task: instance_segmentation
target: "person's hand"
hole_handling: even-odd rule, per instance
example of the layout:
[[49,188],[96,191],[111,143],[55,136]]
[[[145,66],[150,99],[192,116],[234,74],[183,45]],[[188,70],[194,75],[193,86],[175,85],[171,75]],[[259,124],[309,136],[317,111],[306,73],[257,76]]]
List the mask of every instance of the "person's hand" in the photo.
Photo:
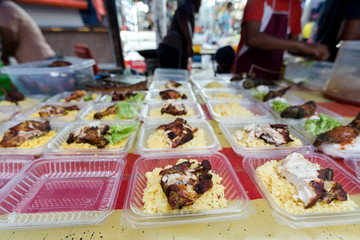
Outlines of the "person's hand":
[[299,45],[298,51],[303,55],[307,55],[316,60],[322,61],[326,60],[330,57],[330,53],[326,45],[320,44],[309,44],[301,42]]

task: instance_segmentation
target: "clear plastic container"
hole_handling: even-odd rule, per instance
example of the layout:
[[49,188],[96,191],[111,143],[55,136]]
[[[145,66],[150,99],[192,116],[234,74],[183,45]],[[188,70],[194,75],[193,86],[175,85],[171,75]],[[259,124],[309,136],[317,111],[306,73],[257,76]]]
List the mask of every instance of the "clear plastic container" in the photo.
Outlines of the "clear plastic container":
[[[202,89],[199,93],[199,94],[205,102],[212,99],[225,100],[230,100],[228,99],[237,100],[244,100],[249,99],[249,97],[245,91],[238,90],[238,89],[231,88],[227,88],[225,89]],[[239,97],[240,94],[243,97]],[[234,95],[232,96],[230,98],[230,95]],[[228,96],[225,95],[227,94]]]
[[15,103],[12,103],[4,100],[4,97],[0,97],[0,106],[5,106],[20,107],[21,111],[27,110],[39,104],[49,97],[46,95],[25,95],[25,99],[23,101],[19,101],[17,106]]
[[[164,226],[169,226],[185,224],[192,224],[206,222],[232,221],[240,219],[245,219],[256,212],[255,211],[243,187],[239,181],[228,159],[219,152],[214,154],[185,154],[177,156],[162,156],[146,158],[142,157],[136,160],[132,171],[131,178],[126,195],[126,199],[122,213],[121,225],[128,226],[135,228],[144,228]],[[147,182],[145,174],[155,168],[162,167],[169,165],[175,165],[179,158],[188,159],[195,159],[199,161],[208,160],[212,167],[212,171],[222,177],[222,183],[225,188],[225,196],[228,206],[224,208],[200,211],[196,212],[177,214],[145,214],[142,210],[144,205],[142,201],[143,191],[145,189]]]
[[[117,103],[115,102],[108,102],[104,103],[98,103],[91,106],[86,111],[85,110],[81,116],[80,114],[80,119],[83,120],[87,120],[89,119],[85,119],[91,112],[92,111],[99,112],[106,109],[107,108]],[[141,109],[139,109],[138,111],[137,109],[138,116],[133,119],[121,119],[121,121],[125,120],[129,120],[130,121],[138,119],[140,115]],[[134,102],[132,102],[128,103],[134,107],[136,107],[136,103]],[[102,121],[114,121],[112,120],[105,120],[99,119]],[[91,119],[97,121],[99,121],[96,119]],[[116,120],[118,119],[113,119]]]
[[[47,143],[45,143],[45,144],[39,147],[27,149],[13,148],[0,148],[0,155],[31,155],[37,157],[35,158],[40,157]],[[9,121],[4,123],[0,125],[0,137],[2,138],[5,132],[6,132],[12,127],[20,123],[26,121],[24,120],[12,120],[14,121]],[[65,128],[66,124],[65,122],[58,122],[50,121],[51,130],[55,131],[57,135]],[[44,122],[46,120],[36,120]]]
[[156,81],[161,80],[165,81],[169,80],[178,81],[189,81],[189,73],[187,70],[181,69],[160,68],[159,68],[156,68],[154,74],[153,80]]
[[[104,102],[102,103],[109,102],[119,102],[117,101],[113,101],[112,98],[113,91],[112,93],[104,94],[103,95],[100,99],[99,102]],[[141,94],[145,94],[145,97],[143,101],[144,103],[147,93],[147,91],[129,91],[132,93],[139,94],[137,93]],[[127,101],[129,101],[128,99]]]
[[[79,117],[85,111],[90,107],[89,103],[80,102],[74,103],[69,103],[51,102],[47,102],[39,105],[21,113],[17,114],[14,118],[14,119],[21,120],[27,120],[31,119],[36,120],[43,119],[47,119],[50,121],[62,121],[69,122],[76,121]],[[65,107],[70,106],[74,106],[74,105],[78,106],[79,110],[76,114],[70,116],[64,115],[66,116],[52,117],[32,117],[30,116],[38,112],[43,106],[48,106],[46,105],[59,106]]]
[[290,153],[294,151],[307,151],[311,152],[314,151],[314,147],[313,147],[311,142],[306,139],[293,128],[289,125],[289,131],[292,136],[298,138],[302,142],[302,146],[281,146],[275,147],[277,146],[269,147],[245,147],[236,142],[234,136],[237,130],[243,130],[245,126],[253,124],[282,124],[275,120],[255,120],[251,122],[252,123],[239,121],[235,122],[224,122],[220,123],[220,128],[228,141],[232,147],[235,153],[241,156],[245,156],[252,153],[269,152],[269,151],[274,152],[285,152]]
[[166,101],[149,102],[142,108],[141,119],[142,121],[146,122],[150,120],[151,121],[160,121],[168,119],[174,119],[178,117],[180,117],[186,119],[205,119],[205,115],[200,105],[197,103],[193,101],[181,100],[177,100],[173,102],[176,102],[178,104],[183,104],[187,107],[193,110],[194,114],[193,116],[166,116],[156,117],[150,116],[150,113],[152,109],[154,109],[158,108],[160,112],[162,107],[165,103]]
[[[54,96],[48,99],[46,102],[65,102],[65,98],[69,97],[70,96],[75,92],[72,91],[70,92],[64,92],[57,94]],[[102,95],[100,92],[86,92],[86,95],[92,97],[93,93],[94,94],[98,95],[92,100],[88,101],[82,100],[78,102],[96,103],[99,101]],[[71,101],[71,103],[77,102],[75,101]]]
[[116,201],[120,187],[122,175],[125,167],[125,159],[121,158],[93,157],[90,159],[85,156],[68,156],[70,157],[48,158],[42,158],[36,161],[32,162],[28,169],[22,174],[17,175],[12,182],[3,188],[5,195],[0,198],[0,229],[6,230],[13,229],[30,229],[56,227],[71,227],[80,225],[99,224],[104,223],[115,207]]
[[[194,90],[201,91],[199,90],[208,89],[218,89],[239,88],[239,85],[231,83],[231,82],[224,81],[216,79],[213,79],[209,80],[205,80],[194,82]],[[209,84],[221,84],[220,87],[210,87]]]
[[[339,148],[343,147],[338,144],[327,144],[326,147],[322,147],[318,146],[318,150],[334,158],[345,158],[343,159],[350,158],[359,158],[360,156],[360,147],[355,148],[351,150],[343,150]],[[357,138],[358,139],[360,138],[360,134]]]
[[359,157],[353,158],[348,158],[344,159],[344,161],[345,165],[351,169],[353,171],[354,171],[358,179],[359,178],[360,180],[360,155]]
[[[120,148],[116,148],[112,149],[107,148],[99,149],[100,148],[92,149],[60,149],[61,145],[67,140],[71,132],[73,132],[80,127],[85,126],[95,121],[78,121],[73,123],[67,127],[59,134],[46,145],[46,149],[44,151],[44,155],[48,156],[57,155],[55,156],[68,155],[92,155],[96,156],[101,155],[121,155],[126,156],[132,147],[135,136],[136,136],[137,130],[130,135],[127,139],[125,145]],[[98,121],[101,123],[111,126],[115,124],[124,124],[126,125],[135,123],[135,121],[126,121],[119,120],[115,121]]]
[[[153,81],[149,87],[149,90],[165,90],[170,88],[166,88],[165,85],[168,82],[166,81]],[[179,91],[184,89],[191,90],[192,88],[190,83],[181,81],[177,81],[182,85],[176,88],[171,88],[169,89],[174,89]]]
[[358,205],[356,210],[352,211],[332,213],[293,214],[286,211],[279,206],[271,196],[269,192],[256,173],[256,168],[271,160],[275,160],[279,161],[285,158],[288,155],[281,153],[275,153],[271,154],[267,153],[262,153],[264,154],[250,155],[243,159],[243,165],[245,169],[269,207],[275,220],[281,225],[286,225],[295,228],[307,228],[328,226],[360,223],[360,181],[342,167],[333,161],[330,157],[317,153],[303,154],[310,162],[319,164],[321,168],[332,168],[334,171],[334,181],[339,182],[350,197]]
[[[153,91],[149,91],[145,99],[147,102],[152,101],[162,101],[162,99],[159,94],[161,91],[165,91],[163,90],[151,90]],[[181,89],[177,90],[174,90],[180,93],[181,95],[184,94],[187,96],[187,99],[177,99],[180,100],[189,100],[196,101],[196,99],[192,90],[188,89]]]
[[2,123],[7,121],[11,119],[14,115],[20,111],[20,107],[14,106],[0,106],[0,123]]
[[139,133],[135,149],[135,153],[144,156],[151,156],[165,154],[171,152],[172,155],[184,154],[184,152],[190,153],[204,152],[208,152],[210,151],[215,152],[221,150],[221,146],[210,124],[205,120],[198,119],[194,119],[186,121],[191,127],[195,127],[199,129],[204,129],[205,138],[207,142],[206,146],[198,147],[188,147],[166,148],[147,148],[147,140],[149,136],[156,132],[158,125],[167,124],[173,121],[171,120],[159,122],[145,122],[142,126]]
[[[256,102],[249,101],[243,100],[209,100],[206,104],[211,115],[213,119],[214,119],[219,122],[224,121],[232,121],[236,120],[247,121],[252,121],[259,118],[266,119],[273,119],[273,118],[269,111],[260,104]],[[214,112],[214,107],[219,104],[225,104],[234,102],[241,106],[245,108],[254,114],[256,115],[254,116],[224,116]]]
[[93,66],[96,62],[92,59],[83,59],[71,57],[65,57],[67,58],[57,60],[70,62],[73,65],[61,67],[47,67],[52,63],[56,61],[56,59],[25,63],[17,65],[2,68],[1,72],[9,75],[13,84],[16,85],[20,92],[27,94],[48,94],[52,95],[66,91],[71,91],[79,89],[85,89],[87,84],[94,83],[94,79]]

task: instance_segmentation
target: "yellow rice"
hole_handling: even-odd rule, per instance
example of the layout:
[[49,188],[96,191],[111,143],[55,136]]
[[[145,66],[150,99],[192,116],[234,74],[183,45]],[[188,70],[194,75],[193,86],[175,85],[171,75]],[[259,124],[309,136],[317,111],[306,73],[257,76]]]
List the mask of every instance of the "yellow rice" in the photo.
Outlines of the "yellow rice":
[[167,113],[161,114],[161,111],[162,107],[155,108],[151,108],[149,114],[150,117],[157,117],[172,118],[182,116],[194,116],[194,112],[193,109],[187,106],[185,106],[186,110],[187,110],[187,114],[183,115],[179,115],[175,116]]
[[282,161],[271,160],[263,165],[256,169],[257,174],[269,192],[271,196],[280,207],[287,211],[291,213],[299,214],[306,213],[325,213],[347,211],[352,211],[356,209],[358,205],[348,196],[348,201],[341,201],[335,200],[329,204],[321,201],[318,201],[315,206],[305,209],[304,204],[301,200],[296,199],[293,197],[298,195],[297,189],[294,185],[278,174],[277,170],[277,166],[281,165]]
[[[163,134],[166,132],[164,130],[160,129],[161,130],[157,130],[151,135],[150,135],[147,141],[147,147],[151,149],[156,148],[172,148],[167,140],[168,139],[167,135]],[[188,142],[184,144],[177,147],[178,148],[195,147],[199,147],[206,146],[207,144],[204,131],[203,129],[197,129],[199,130],[194,133],[194,138]]]
[[219,115],[224,116],[255,116],[252,112],[248,110],[244,107],[240,105],[236,102],[230,102],[226,103],[221,103],[214,106],[214,112]]
[[[233,137],[238,144],[244,147],[252,148],[263,147],[277,147],[273,144],[266,143],[263,139],[261,139],[255,138],[253,141],[247,142],[248,134],[246,131],[241,130],[237,130],[234,136]],[[291,135],[290,136],[294,141],[280,146],[302,146],[302,144],[301,140]],[[235,136],[238,134],[242,136],[242,139],[240,140]]]
[[209,97],[214,98],[236,98],[241,99],[244,97],[241,94],[235,95],[231,93],[227,92],[220,92],[213,94],[214,95],[209,94]]
[[[60,118],[63,117],[67,117],[76,115],[79,111],[77,110],[66,110],[67,114],[66,115],[58,116],[56,116]],[[40,110],[38,111],[28,117],[32,118],[40,118],[40,115],[39,114]]]
[[[95,120],[94,116],[97,112],[93,110],[91,110],[89,114],[85,117],[83,118],[86,120]],[[112,114],[105,116],[102,118],[100,119],[103,120],[115,120],[115,118],[116,114]],[[105,110],[104,108],[101,112],[105,111]]]
[[[92,99],[91,101],[90,99],[90,102],[96,99],[99,95],[95,93],[94,93],[91,95]],[[60,102],[66,102],[66,100],[65,99],[61,99]],[[78,102],[80,101],[74,100],[72,100],[70,101],[68,102]],[[87,93],[85,96],[89,96]],[[81,101],[80,102],[81,102],[85,101],[83,100]]]
[[[90,143],[73,143],[69,144],[65,142],[60,146],[59,150],[60,149],[98,149],[97,146],[89,144]],[[126,138],[115,144],[112,144],[110,143],[105,146],[105,149],[116,149],[121,148],[126,144],[127,140],[127,138]]]
[[[152,171],[146,173],[147,182],[147,186],[144,190],[142,200],[144,204],[143,212],[147,214],[154,214],[177,213],[182,213],[213,209],[219,208],[223,208],[227,207],[227,202],[224,191],[225,187],[221,183],[222,178],[219,175],[212,172],[208,172],[213,175],[212,176],[213,187],[196,200],[192,205],[184,207],[180,210],[177,209],[173,210],[169,204],[166,196],[162,189],[160,184],[161,180],[161,176],[159,174],[162,168],[156,168]],[[194,159],[189,160],[196,164],[192,164],[191,168],[198,166],[198,161]],[[183,159],[179,159],[178,164],[187,160]],[[167,168],[173,167],[171,165],[164,167]]]
[[[18,106],[20,106],[22,110],[26,110],[40,103],[39,101],[31,98],[26,98],[23,100],[18,102]],[[4,100],[5,101],[0,101],[0,106],[16,106],[16,104],[12,102]]]
[[214,81],[215,82],[211,82],[205,85],[204,87],[207,88],[222,88],[226,87],[222,84],[218,82]]
[[[40,147],[46,144],[57,134],[55,131],[51,130],[49,132],[44,135],[40,137],[36,137],[28,140],[21,144],[20,146],[16,147],[9,147],[7,148],[25,149],[32,149]],[[1,136],[0,141],[3,139],[3,136]],[[0,148],[2,148],[1,146]]]

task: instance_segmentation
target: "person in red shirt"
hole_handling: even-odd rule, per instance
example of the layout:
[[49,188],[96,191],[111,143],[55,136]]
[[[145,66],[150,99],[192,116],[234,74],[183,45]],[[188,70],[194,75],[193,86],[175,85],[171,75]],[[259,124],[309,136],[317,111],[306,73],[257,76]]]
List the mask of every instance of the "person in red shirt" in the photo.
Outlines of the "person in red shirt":
[[270,80],[278,80],[279,78],[283,54],[284,50],[296,54],[310,57],[317,60],[326,60],[329,56],[329,52],[326,46],[321,44],[309,44],[297,40],[297,36],[301,31],[300,21],[301,15],[301,8],[299,0],[248,0],[247,4],[245,8],[242,22],[241,39],[237,51],[233,67],[233,73],[242,73],[246,72],[250,75],[255,74],[257,77]]

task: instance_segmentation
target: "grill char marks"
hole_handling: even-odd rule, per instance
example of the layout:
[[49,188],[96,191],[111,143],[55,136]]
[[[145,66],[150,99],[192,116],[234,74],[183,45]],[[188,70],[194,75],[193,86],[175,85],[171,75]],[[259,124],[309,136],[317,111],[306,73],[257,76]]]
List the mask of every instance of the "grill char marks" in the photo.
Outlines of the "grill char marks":
[[74,143],[86,143],[97,146],[97,148],[104,148],[109,142],[105,137],[105,136],[108,132],[110,128],[108,125],[106,125],[98,124],[100,125],[86,126],[78,129],[74,132],[70,133],[70,134],[66,142],[69,144]]

